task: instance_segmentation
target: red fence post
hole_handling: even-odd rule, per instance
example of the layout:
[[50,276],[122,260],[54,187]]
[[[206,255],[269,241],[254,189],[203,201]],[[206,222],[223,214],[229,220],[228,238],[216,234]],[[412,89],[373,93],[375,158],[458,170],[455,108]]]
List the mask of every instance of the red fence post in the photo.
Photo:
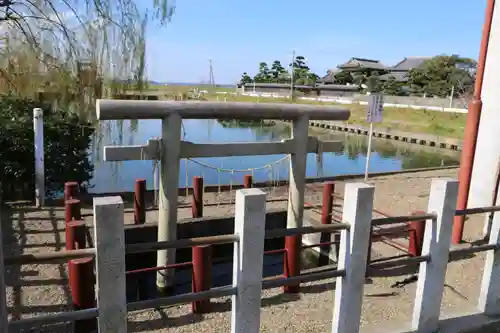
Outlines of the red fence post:
[[[193,272],[192,283],[192,289],[193,293],[210,290],[212,286],[212,247],[209,245],[198,246],[192,247],[192,268]],[[192,302],[192,313],[205,313],[210,311],[210,299]]]
[[81,220],[81,211],[80,200],[76,199],[69,199],[65,201],[65,226],[66,244],[71,243],[70,227],[69,229],[68,224],[69,223],[74,220]]
[[66,182],[64,185],[64,200],[74,199],[78,196],[79,188],[78,183],[76,182]]
[[243,181],[244,188],[252,188],[253,186],[253,179],[252,175],[247,175],[249,174],[245,175],[244,176],[244,183]]
[[[81,310],[95,307],[95,288],[94,286],[95,280],[93,272],[94,262],[93,258],[84,258],[80,259],[74,259],[69,261],[69,265],[70,286],[73,302],[73,306],[74,310]],[[96,329],[97,318],[90,319],[75,321],[74,326],[74,333],[87,333],[94,332]]]
[[203,177],[198,176],[194,176],[192,180],[193,184],[192,203],[192,217],[195,218],[203,217],[203,210],[204,206],[203,199]]
[[[408,253],[412,256],[420,256],[421,254],[424,237],[426,223],[425,219],[420,221],[412,221],[408,223],[409,235],[409,240]],[[426,213],[421,211],[412,212],[412,215],[421,215]]]
[[66,223],[66,250],[82,249],[86,248],[86,226],[84,221],[80,220],[74,220]]
[[65,201],[65,222],[68,223],[73,220],[80,220],[81,218],[81,204],[80,200],[76,199],[70,199]]
[[322,201],[322,208],[321,223],[324,224],[331,224],[332,222],[333,199],[334,189],[335,191],[335,186],[334,182],[325,182],[323,186]]
[[[321,224],[332,224],[333,197],[335,186],[334,182],[325,182],[323,186],[322,201],[322,207]],[[328,264],[329,260],[329,256],[331,245],[320,246],[320,251],[318,263],[319,266],[323,266]],[[320,243],[325,243],[331,241],[331,233],[321,233],[320,239]]]
[[[285,236],[285,247],[284,274],[286,278],[288,278],[300,275],[300,259],[301,251],[300,253],[301,245],[301,236],[297,235],[292,236]],[[284,286],[284,293],[298,293],[300,288],[299,284],[293,285]]]
[[135,181],[134,192],[134,224],[144,224],[146,219],[145,205],[146,179],[138,179]]

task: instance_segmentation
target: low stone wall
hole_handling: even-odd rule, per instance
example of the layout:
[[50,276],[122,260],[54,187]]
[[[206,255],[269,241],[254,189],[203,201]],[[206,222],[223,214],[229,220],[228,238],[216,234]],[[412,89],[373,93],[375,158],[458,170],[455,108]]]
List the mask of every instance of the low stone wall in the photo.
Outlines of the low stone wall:
[[[234,216],[225,216],[221,217],[208,217],[183,219],[178,222],[177,229],[177,239],[184,239],[200,237],[205,237],[228,234],[234,234]],[[136,273],[128,275],[126,283],[130,301],[134,301],[139,287],[146,291],[141,293],[140,299],[146,299],[154,294],[155,272],[148,272],[146,273]],[[158,226],[157,222],[153,222],[140,225],[125,225],[125,240],[126,244],[133,244],[157,241],[157,236]],[[156,267],[157,263],[157,252],[147,252],[149,253],[129,254],[126,255],[126,270],[129,271],[142,269]],[[284,210],[273,210],[266,213],[266,229],[286,228],[287,212]],[[215,262],[227,262],[232,263],[233,249],[233,244],[212,245],[212,257]],[[192,261],[192,251],[190,247],[185,249],[177,249],[176,254],[176,263],[183,263]],[[284,248],[284,238],[277,238],[265,240],[265,250],[271,250]],[[191,283],[191,270],[182,273],[182,268],[177,275],[182,282],[182,284]],[[231,270],[231,264],[227,267],[223,268],[223,274],[225,279],[230,278]],[[218,281],[214,281],[214,287],[222,280],[219,276]]]
[[[406,96],[388,96],[384,95],[384,107],[421,109],[444,112],[461,113],[468,113],[467,109],[463,101],[452,102],[451,107],[448,99],[429,98]],[[345,96],[341,93],[329,92],[328,95],[321,94],[316,97],[298,97],[299,99],[304,100],[328,102],[343,104],[352,104],[367,105],[369,97],[368,95],[361,95]],[[241,95],[268,98],[289,98],[289,93],[273,92],[257,92],[246,92]]]
[[[404,132],[387,128],[383,130],[374,128],[373,133],[374,137],[394,140],[416,144],[453,150],[461,151],[462,147],[462,141],[455,139],[425,134]],[[369,128],[357,125],[348,125],[330,121],[311,121],[310,126],[357,134],[365,135],[369,135]]]
[[[234,216],[224,216],[222,217],[207,217],[182,219],[178,222],[177,229],[177,239],[184,239],[200,237],[207,237],[234,233]],[[158,226],[157,221],[140,225],[125,225],[125,240],[127,244],[150,242],[157,242],[157,236]],[[273,210],[266,213],[266,229],[286,228],[287,210]],[[127,262],[127,270],[150,267],[156,266],[156,252],[133,255],[128,254],[127,259],[136,256],[140,257],[137,268],[129,267]],[[233,244],[215,245],[213,251],[214,257],[227,256],[228,253],[232,255]],[[179,249],[177,252],[177,262],[191,261],[191,249]],[[285,247],[283,239],[274,239],[272,240],[266,240],[265,246],[267,250]],[[133,260],[130,260],[132,266]]]

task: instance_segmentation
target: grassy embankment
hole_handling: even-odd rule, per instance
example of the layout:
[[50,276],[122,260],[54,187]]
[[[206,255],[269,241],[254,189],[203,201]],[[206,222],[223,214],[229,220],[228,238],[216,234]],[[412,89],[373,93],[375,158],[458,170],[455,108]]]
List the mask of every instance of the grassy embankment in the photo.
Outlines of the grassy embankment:
[[[407,108],[394,108],[384,107],[383,122],[374,124],[374,128],[382,130],[386,129],[397,130],[406,132],[426,134],[450,138],[463,139],[466,118],[466,114]],[[275,98],[255,97],[230,94],[220,94],[215,93],[203,96],[209,100],[225,100],[229,102],[264,102],[289,103],[291,100],[284,98]],[[347,108],[351,111],[351,118],[345,123],[366,126],[366,105],[337,105]],[[163,95],[178,94],[185,93],[194,88],[198,88],[202,90],[207,90],[207,86],[194,87],[192,86],[154,86],[149,89],[153,91],[161,90]],[[336,103],[313,101],[297,100],[296,103],[303,104],[331,105],[335,105]],[[234,92],[235,88],[217,88],[215,92]]]

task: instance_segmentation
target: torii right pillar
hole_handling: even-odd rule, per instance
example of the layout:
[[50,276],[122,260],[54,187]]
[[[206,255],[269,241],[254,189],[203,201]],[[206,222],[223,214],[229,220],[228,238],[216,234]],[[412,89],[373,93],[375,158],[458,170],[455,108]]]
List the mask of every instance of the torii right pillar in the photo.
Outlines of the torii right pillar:
[[[460,188],[458,209],[488,206],[495,205],[499,177],[500,157],[500,3],[493,0],[488,0],[485,23],[478,66],[477,80],[476,85],[475,100],[471,105],[475,103],[480,105],[482,99],[482,109],[479,109],[480,116],[475,149],[467,149],[465,141],[474,130],[470,131],[466,128],[467,132],[464,139],[464,155],[473,156],[473,166],[465,161],[462,155],[460,177],[461,187],[468,187],[468,191]],[[456,216],[453,233],[453,243],[457,243],[462,240],[463,226],[464,220]],[[489,233],[489,216],[485,222],[484,232],[485,236]],[[484,65],[484,76],[480,73],[482,58],[485,58]],[[470,184],[465,185],[466,174],[470,177]],[[460,194],[465,198],[465,206],[464,200],[460,200]]]

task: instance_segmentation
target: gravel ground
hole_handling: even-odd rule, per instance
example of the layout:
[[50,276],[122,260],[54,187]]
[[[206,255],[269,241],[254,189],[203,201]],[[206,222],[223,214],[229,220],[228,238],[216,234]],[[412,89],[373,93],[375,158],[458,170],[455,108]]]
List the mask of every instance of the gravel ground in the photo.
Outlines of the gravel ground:
[[[284,295],[280,289],[265,290],[262,294],[261,332],[329,332],[331,328],[334,283],[333,279],[303,284],[299,295]],[[67,272],[65,264],[57,265],[27,265],[20,267],[9,267],[6,273],[9,314],[12,320],[31,316],[58,312],[69,309],[71,294],[67,286]],[[365,285],[362,326],[366,331],[405,323],[410,319],[415,291],[415,282],[404,282],[415,273],[415,266],[375,271]],[[64,231],[63,210],[58,207],[37,211],[29,207],[17,207],[2,214],[5,254],[34,253],[62,250],[64,244]],[[189,304],[129,314],[129,332],[230,332],[230,298],[213,299],[213,312],[202,316],[191,314]],[[440,177],[456,177],[457,169],[377,177],[370,180],[376,187],[374,207],[391,215],[405,215],[414,210],[426,208],[431,178]],[[484,256],[480,254],[451,262],[448,267],[441,314],[459,313],[474,307],[477,301]],[[466,241],[470,243],[480,240],[483,216],[470,217],[465,230]],[[205,207],[205,216],[225,215],[232,212],[232,207],[225,205]],[[399,252],[386,244],[376,243],[374,247],[375,257],[398,254]],[[69,324],[45,329],[37,328],[28,332],[71,332]],[[314,192],[319,186],[310,185],[306,201],[313,204],[319,202],[320,192]],[[284,208],[285,202],[269,203],[269,208]],[[191,213],[188,208],[180,208],[180,217],[186,217]],[[284,189],[276,189],[273,196],[285,195]],[[337,194],[343,192],[343,186],[341,182],[336,190]],[[148,220],[156,215],[152,210],[148,215]],[[215,196],[207,197],[207,202],[213,201]],[[309,211],[308,216],[314,215],[314,211]],[[222,201],[230,199],[226,196]],[[407,241],[401,238],[403,244]]]

